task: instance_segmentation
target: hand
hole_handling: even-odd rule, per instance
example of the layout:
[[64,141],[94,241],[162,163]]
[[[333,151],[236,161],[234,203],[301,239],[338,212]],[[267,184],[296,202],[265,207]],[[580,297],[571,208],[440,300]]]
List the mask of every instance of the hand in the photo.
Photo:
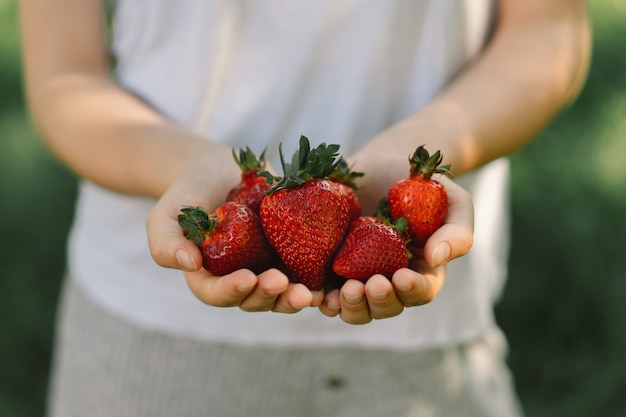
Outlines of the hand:
[[324,296],[323,291],[311,291],[302,284],[290,283],[286,275],[276,269],[271,269],[257,275],[246,269],[239,270],[225,276],[214,276],[202,268],[194,272],[185,272],[188,285],[197,298],[210,305],[224,307],[231,307],[236,306],[245,311],[270,311],[285,313],[294,313],[311,306],[316,307],[320,306]]
[[380,319],[398,315],[407,307],[423,305],[432,301],[442,289],[446,274],[446,263],[467,253],[471,248],[473,241],[473,205],[470,195],[453,181],[444,177],[440,179],[445,185],[449,202],[448,214],[444,223],[428,240],[423,249],[415,251],[416,257],[410,262],[410,268],[401,269],[395,272],[391,281],[381,275],[375,275],[365,283],[355,280],[348,280],[340,290],[333,290],[326,295],[320,309],[322,313],[328,316],[340,315],[341,319],[350,324],[363,324],[375,319]]
[[[188,285],[197,298],[209,305],[224,307],[237,306],[246,311],[265,311],[269,310],[285,313],[293,313],[310,306],[320,306],[324,296],[322,292],[310,292],[304,285],[291,283],[283,273],[274,268],[257,275],[246,269],[239,270],[225,276],[215,276],[202,268],[202,254],[194,243],[185,238],[177,219],[183,205],[199,205],[208,208],[215,207],[221,203],[228,190],[239,178],[238,168],[232,162],[233,171],[225,171],[221,168],[198,165],[191,166],[183,172],[158,201],[149,214],[147,221],[147,229],[151,253],[156,263],[164,267],[180,269],[184,271]],[[222,177],[235,178],[235,182],[228,182],[219,177],[218,172],[223,172]],[[224,161],[230,161],[230,154]]]

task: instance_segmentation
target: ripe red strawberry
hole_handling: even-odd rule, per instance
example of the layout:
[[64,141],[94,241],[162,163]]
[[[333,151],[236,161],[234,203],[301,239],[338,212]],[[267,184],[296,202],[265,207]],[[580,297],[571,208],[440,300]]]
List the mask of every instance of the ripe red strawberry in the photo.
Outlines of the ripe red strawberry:
[[355,219],[351,221],[348,228],[347,233],[349,233],[356,228],[362,225],[367,224],[377,223],[381,223],[381,221],[378,217],[374,216],[360,216]]
[[414,245],[423,246],[426,241],[442,224],[447,214],[448,206],[447,194],[443,185],[438,181],[431,178],[434,173],[449,174],[449,165],[439,167],[443,158],[439,150],[431,156],[421,145],[409,159],[410,167],[410,176],[395,183],[388,191],[388,204],[392,218],[396,220],[402,217],[406,218],[408,223],[408,231]]
[[406,220],[402,218],[394,225],[387,222],[383,222],[373,216],[376,221],[361,223],[348,234],[333,263],[333,271],[338,275],[345,278],[365,281],[375,274],[381,274],[390,279],[396,270],[408,267],[409,255],[403,234],[407,226]]
[[268,172],[260,173],[273,182],[277,182],[262,201],[260,212],[261,224],[269,242],[275,249],[283,263],[291,272],[295,280],[302,283],[312,290],[322,289],[331,268],[332,260],[342,241],[348,226],[350,208],[337,183],[326,178],[336,168],[339,146],[322,144],[311,150],[308,138],[301,136],[300,147],[294,154],[291,163],[286,163],[279,147],[284,177],[275,177]]
[[265,192],[269,189],[269,185],[264,177],[257,174],[265,169],[265,149],[258,158],[250,148],[246,147],[246,149],[240,149],[238,157],[234,149],[232,152],[234,160],[241,169],[241,179],[239,183],[229,191],[226,197],[226,201],[234,201],[248,205],[254,212],[258,214],[261,202],[265,195]]
[[341,159],[337,165],[336,169],[330,174],[329,178],[334,181],[340,184],[340,189],[345,196],[350,207],[350,219],[354,220],[362,215],[362,208],[359,199],[355,192],[358,188],[355,182],[355,179],[363,176],[363,173],[354,171],[350,168],[345,160]]
[[391,216],[388,204],[387,198],[385,195],[379,202],[376,211],[373,215],[360,216],[350,222],[347,233],[349,233],[354,229],[359,226],[363,224],[374,223],[382,223],[386,222],[391,223]]
[[178,222],[185,232],[188,239],[194,241],[202,251],[204,268],[215,275],[222,276],[243,268],[249,269],[258,274],[271,267],[276,259],[275,253],[265,239],[258,216],[245,204],[234,202],[225,202],[209,215],[203,207],[195,206],[183,207],[178,217]]

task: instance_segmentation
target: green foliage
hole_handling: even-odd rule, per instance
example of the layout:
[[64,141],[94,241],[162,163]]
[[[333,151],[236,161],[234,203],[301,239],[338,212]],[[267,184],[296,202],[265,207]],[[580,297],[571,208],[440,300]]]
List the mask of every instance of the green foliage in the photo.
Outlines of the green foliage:
[[626,2],[595,0],[589,4],[594,26],[593,57],[587,84],[576,102],[562,113],[530,144],[512,157],[512,179],[513,239],[510,276],[504,296],[497,309],[499,321],[507,333],[511,346],[510,361],[528,416],[622,416],[626,409],[626,401],[622,394],[626,388],[626,334],[621,327],[621,319],[626,316],[626,305],[621,299],[626,292],[626,258],[622,253],[626,245],[626,168],[623,162],[626,149],[626,55],[623,51],[623,41],[626,37]]
[[75,178],[45,150],[35,133],[26,113],[22,91],[20,55],[15,2],[1,1],[0,6],[0,127],[2,134],[0,141],[0,265],[0,416],[41,416],[46,393],[56,306],[60,283],[65,266],[65,243],[72,214],[75,191]]
[[[588,2],[594,23],[594,52],[588,82],[578,100],[558,117],[536,140],[513,156],[512,214],[513,240],[509,282],[496,313],[510,340],[510,364],[528,417],[583,416],[617,417],[625,414],[626,400],[622,394],[626,389],[626,332],[621,328],[626,306],[622,299],[626,291],[626,258],[622,253],[626,245],[626,170],[622,163],[626,150],[626,58],[622,45],[626,36],[626,3],[619,0],[596,0]],[[56,301],[65,264],[65,242],[73,213],[77,179],[43,147],[26,115],[21,84],[19,44],[15,1],[0,0],[0,183],[0,321],[0,416],[26,417],[43,415],[51,350]]]

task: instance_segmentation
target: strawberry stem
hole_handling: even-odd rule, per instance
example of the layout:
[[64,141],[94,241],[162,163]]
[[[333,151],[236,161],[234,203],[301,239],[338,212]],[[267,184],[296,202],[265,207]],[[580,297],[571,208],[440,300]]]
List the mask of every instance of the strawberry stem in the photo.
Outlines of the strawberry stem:
[[413,155],[409,158],[410,170],[410,176],[420,176],[426,179],[430,179],[433,174],[437,173],[447,175],[451,175],[450,169],[450,165],[440,166],[444,157],[438,149],[432,156],[425,148],[423,144],[416,149]]
[[384,222],[385,221],[391,222],[391,218],[392,218],[389,206],[387,197],[382,197],[379,201],[377,208],[374,214],[375,217]]
[[244,149],[239,149],[239,157],[234,149],[232,149],[232,154],[235,161],[240,168],[243,172],[255,170],[255,171],[259,171],[265,169],[265,154],[267,149],[265,148],[258,158],[254,152],[248,147]]
[[403,240],[406,247],[408,260],[412,260],[415,256],[411,250],[410,250],[409,246],[411,239],[408,233],[408,220],[403,217],[400,218],[394,222],[392,222],[390,217],[384,219],[383,223],[388,225],[392,227],[400,235]]
[[338,152],[340,146],[335,144],[326,145],[326,143],[321,144],[315,148],[311,149],[310,143],[307,137],[301,135],[299,147],[292,156],[290,164],[286,162],[282,150],[282,144],[279,145],[279,152],[283,173],[283,177],[275,176],[267,171],[260,172],[259,175],[265,177],[268,184],[277,183],[265,193],[270,194],[278,189],[296,187],[310,180],[321,178],[328,178],[335,170],[342,159]]
[[335,169],[328,177],[333,180],[341,183],[357,191],[358,187],[356,184],[354,179],[358,178],[363,177],[365,173],[354,171],[352,169],[342,157],[338,163]]
[[178,215],[178,223],[186,234],[186,238],[195,242],[197,246],[201,245],[206,235],[211,233],[215,228],[217,224],[217,217],[210,215],[202,206],[186,206],[181,209],[181,214]]
[[401,217],[394,223],[391,226],[402,235],[403,234],[407,231],[408,227],[408,222],[405,217]]

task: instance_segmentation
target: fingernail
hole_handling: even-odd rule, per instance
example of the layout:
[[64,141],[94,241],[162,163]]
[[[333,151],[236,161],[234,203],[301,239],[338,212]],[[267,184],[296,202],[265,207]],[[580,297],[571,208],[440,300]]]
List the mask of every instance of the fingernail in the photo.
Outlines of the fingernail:
[[176,252],[176,260],[180,268],[186,271],[196,271],[197,269],[195,262],[192,256],[187,252],[181,249]]
[[379,301],[383,300],[388,296],[387,292],[381,291],[383,292],[375,291],[371,291],[373,292],[369,292],[369,296],[376,300],[380,300]]
[[401,292],[407,293],[411,291],[413,288],[413,287],[410,282],[400,282],[395,284],[395,288]]
[[361,294],[357,294],[359,295],[346,295],[344,296],[347,302],[354,305],[359,303],[361,302],[363,298]]
[[340,306],[329,303],[327,303],[327,308],[332,311],[338,311],[340,310]]
[[447,242],[442,242],[437,245],[433,251],[432,256],[432,262],[434,266],[439,266],[445,264],[449,259],[451,252],[451,248]]
[[255,287],[256,283],[257,282],[253,282],[249,283],[244,283],[237,286],[237,291],[239,291],[241,293],[249,293]]

